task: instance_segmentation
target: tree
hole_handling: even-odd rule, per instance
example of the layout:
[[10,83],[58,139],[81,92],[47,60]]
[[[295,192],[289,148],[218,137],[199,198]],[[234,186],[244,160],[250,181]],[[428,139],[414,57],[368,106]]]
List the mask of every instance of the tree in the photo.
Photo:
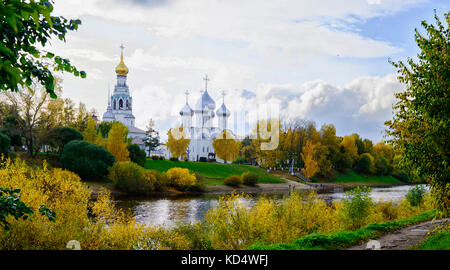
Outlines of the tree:
[[70,63],[69,59],[64,59],[40,48],[44,48],[51,39],[56,36],[59,40],[65,41],[65,37],[68,31],[75,31],[81,23],[79,19],[69,20],[61,16],[52,16],[53,8],[53,1],[46,0],[34,1],[6,0],[0,2],[0,33],[1,31],[0,56],[1,61],[0,68],[0,90],[19,91],[19,86],[28,88],[31,92],[34,77],[40,85],[49,93],[52,98],[57,98],[54,91],[55,81],[52,71],[62,71],[71,73],[77,76],[86,77],[85,71],[79,71]]
[[303,150],[301,156],[304,162],[306,168],[302,168],[302,174],[308,178],[309,178],[313,177],[319,170],[318,162],[316,160],[316,145],[313,144],[312,141],[308,140],[306,144],[303,148]]
[[98,136],[96,128],[96,121],[93,117],[89,117],[86,128],[85,129],[82,134],[83,134],[83,136],[84,140],[95,144],[98,144]]
[[259,164],[264,167],[274,167],[277,165],[277,161],[280,156],[280,151],[282,151],[282,147],[280,147],[280,135],[283,133],[280,120],[275,118],[271,119],[262,119],[257,122],[256,126],[253,130],[254,138],[252,141],[253,147],[255,149],[255,153],[256,159]]
[[143,167],[144,167],[146,160],[146,155],[145,151],[140,148],[139,145],[135,144],[130,144],[127,148],[129,152],[129,156],[131,161]]
[[59,149],[59,153],[62,154],[63,149],[66,144],[73,140],[83,140],[83,137],[81,133],[76,129],[69,127],[57,127],[52,130],[52,135],[53,141],[55,144]]
[[341,145],[346,153],[348,153],[352,160],[352,165],[358,158],[358,149],[355,143],[355,140],[353,136],[345,136],[342,141],[341,144]]
[[105,121],[104,121],[98,124],[98,130],[103,138],[107,138],[112,126],[113,122]]
[[336,152],[333,158],[334,162],[334,167],[338,170],[342,172],[351,167],[353,162],[351,157],[350,156],[347,152],[343,152],[339,151],[340,152]]
[[116,161],[130,161],[129,154],[127,147],[128,143],[127,142],[128,129],[125,125],[120,122],[114,121],[112,127],[108,135],[106,142],[106,148],[109,152],[115,156]]
[[13,146],[16,150],[23,146],[23,138],[21,134],[22,134],[19,127],[19,121],[23,121],[15,113],[13,114],[8,116],[4,118],[2,129],[0,131],[9,137],[11,146]]
[[11,142],[10,138],[6,135],[2,133],[0,133],[0,160],[2,156],[7,157],[8,157],[10,148],[10,142]]
[[435,13],[436,25],[429,24],[425,21],[421,21],[425,31],[424,36],[415,28],[415,40],[420,50],[417,56],[420,61],[416,62],[409,58],[406,64],[401,61],[396,63],[391,62],[398,70],[398,79],[407,86],[405,91],[395,94],[397,101],[394,107],[395,113],[392,121],[385,122],[388,128],[387,133],[390,137],[389,142],[402,152],[400,166],[414,171],[420,176],[425,178],[431,186],[431,191],[441,211],[448,212],[450,208],[450,167],[449,163],[450,157],[450,146],[448,138],[450,131],[449,119],[450,111],[450,97],[449,93],[450,85],[450,13],[444,14],[446,25],[443,24]]
[[25,145],[27,149],[29,157],[34,157],[40,149],[45,141],[47,134],[44,133],[51,130],[44,128],[40,129],[40,125],[46,123],[40,120],[48,100],[48,96],[45,89],[35,83],[32,86],[33,92],[25,91],[20,91],[16,93],[10,92],[5,92],[3,93],[14,109],[18,117],[22,120],[18,122],[18,127],[22,136],[25,138]]
[[155,123],[154,122],[151,118],[149,121],[149,124],[147,125],[146,136],[143,140],[144,143],[147,148],[148,146],[149,153],[149,157],[151,153],[151,152],[155,150],[160,145],[160,141],[159,132],[155,129],[154,128]]
[[376,155],[374,163],[375,171],[376,174],[379,175],[387,175],[392,172],[392,167],[389,165],[387,160],[381,155]]
[[253,146],[252,141],[249,136],[246,136],[242,141],[241,143],[242,145],[239,156],[248,162],[252,162],[256,159],[255,154],[255,150]]
[[374,157],[367,153],[363,153],[360,157],[357,163],[357,168],[359,172],[366,174],[371,174],[375,172]]
[[383,157],[390,163],[394,162],[393,161],[394,153],[393,147],[390,145],[383,142],[380,142],[373,146],[373,152],[377,155],[379,155]]
[[179,127],[176,127],[168,130],[168,136],[167,147],[173,157],[177,158],[186,156],[186,152],[190,143],[190,139],[186,139],[186,134],[182,126]]
[[357,146],[357,151],[358,155],[360,155],[364,153],[366,153],[364,146],[364,143],[360,136],[358,134],[354,133],[353,135],[352,133],[352,138],[353,137],[355,141],[355,145]]
[[364,152],[367,153],[373,153],[373,145],[372,141],[368,139],[364,139],[363,141],[364,147]]
[[227,130],[224,130],[215,140],[214,138],[213,145],[212,143],[215,152],[218,158],[223,159],[225,164],[228,161],[234,161],[239,156],[239,152],[242,146],[242,144],[232,136],[231,132]]

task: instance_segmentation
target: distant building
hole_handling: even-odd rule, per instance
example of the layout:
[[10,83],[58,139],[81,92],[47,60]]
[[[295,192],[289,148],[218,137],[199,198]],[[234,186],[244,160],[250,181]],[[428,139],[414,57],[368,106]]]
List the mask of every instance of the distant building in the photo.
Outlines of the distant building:
[[108,93],[108,103],[106,111],[103,115],[102,121],[107,121],[109,122],[118,121],[127,126],[129,131],[128,138],[132,138],[132,143],[139,145],[142,149],[146,149],[143,140],[146,135],[145,131],[136,127],[135,126],[135,117],[132,112],[132,98],[130,94],[129,88],[126,83],[127,75],[129,71],[123,60],[123,44],[122,47],[120,62],[115,69],[117,76],[117,82],[114,88],[113,94]]
[[[222,104],[215,112],[216,105],[215,101],[210,97],[207,86],[209,78],[205,75],[205,88],[196,104],[194,109],[191,108],[188,101],[189,92],[186,92],[186,105],[181,109],[180,113],[182,125],[187,135],[191,140],[187,152],[188,160],[197,161],[203,157],[207,159],[213,158],[222,161],[216,158],[216,154],[212,145],[214,139],[225,130],[228,130],[227,121],[231,114],[224,102],[225,93],[222,91]],[[218,122],[216,126],[214,121],[216,114]]]

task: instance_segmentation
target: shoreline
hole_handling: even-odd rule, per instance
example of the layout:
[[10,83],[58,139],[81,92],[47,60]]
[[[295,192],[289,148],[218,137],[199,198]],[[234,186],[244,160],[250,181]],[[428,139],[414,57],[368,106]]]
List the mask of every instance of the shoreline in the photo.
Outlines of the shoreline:
[[[412,185],[415,184],[374,184],[352,183],[310,183],[298,182],[283,178],[287,182],[283,183],[275,183],[259,184],[256,186],[244,186],[234,187],[223,185],[207,185],[202,191],[179,191],[172,189],[165,191],[153,192],[147,195],[139,195],[139,197],[146,197],[150,198],[165,197],[190,196],[215,195],[230,194],[234,192],[237,193],[272,194],[279,194],[288,193],[294,191],[306,191],[329,192],[343,192],[346,190],[360,186],[377,187],[386,187]],[[85,183],[92,193],[91,196],[94,201],[97,197],[102,187],[108,189],[112,198],[136,197],[136,194],[130,194],[116,189],[112,183]]]

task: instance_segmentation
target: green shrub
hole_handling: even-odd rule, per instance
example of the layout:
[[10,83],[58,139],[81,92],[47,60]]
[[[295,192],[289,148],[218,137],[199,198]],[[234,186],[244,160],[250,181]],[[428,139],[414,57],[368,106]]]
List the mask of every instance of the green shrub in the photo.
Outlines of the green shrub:
[[356,229],[366,225],[366,221],[372,210],[374,206],[374,204],[370,196],[371,189],[368,187],[358,187],[346,192],[343,200],[342,201],[344,206],[342,210],[343,216],[343,222],[348,229]]
[[71,141],[76,140],[83,140],[83,137],[81,133],[76,129],[69,127],[57,127],[52,130],[50,139],[52,144],[58,147],[61,154],[63,150],[66,144],[67,144]]
[[226,178],[225,177],[224,183],[229,186],[238,186],[244,183],[241,177],[237,175],[234,175]]
[[422,204],[426,191],[424,187],[420,185],[418,185],[409,189],[408,192],[405,197],[407,199],[411,206],[417,206],[421,204]]
[[239,157],[234,161],[231,163],[236,164],[244,164],[249,162],[244,158],[240,157]]
[[207,158],[205,157],[200,157],[199,160],[201,162],[207,162]]
[[153,160],[164,160],[164,157],[162,156],[152,155],[151,158]]
[[361,155],[357,163],[357,168],[359,172],[366,174],[372,174],[374,171],[374,163],[373,158],[370,154],[366,153],[365,153]]
[[145,169],[137,164],[128,160],[123,162],[117,162],[110,168],[109,173],[109,177],[113,182],[118,189],[125,191],[131,194],[147,194],[155,190],[156,183],[158,180],[158,173],[150,170]]
[[208,231],[204,223],[200,222],[195,224],[189,223],[180,222],[174,229],[174,233],[175,232],[185,237],[189,241],[190,245],[189,250],[212,250],[213,248],[211,242],[209,238]]
[[108,174],[108,168],[112,166],[115,161],[115,157],[105,149],[105,148],[86,141],[74,140],[65,145],[61,158],[62,167],[78,174],[82,179],[101,180]]
[[180,160],[176,157],[170,157],[169,160],[172,161],[178,161]]
[[8,157],[9,153],[10,145],[11,141],[9,137],[8,136],[3,134],[4,133],[0,133],[0,157],[3,153],[4,157]]
[[251,172],[245,172],[244,174],[243,172],[241,179],[242,177],[243,184],[250,186],[254,186],[257,185],[259,178],[260,177],[256,174]]
[[130,144],[127,148],[129,152],[129,156],[131,161],[143,167],[144,167],[146,160],[146,155],[145,151],[140,148],[139,145],[135,144]]

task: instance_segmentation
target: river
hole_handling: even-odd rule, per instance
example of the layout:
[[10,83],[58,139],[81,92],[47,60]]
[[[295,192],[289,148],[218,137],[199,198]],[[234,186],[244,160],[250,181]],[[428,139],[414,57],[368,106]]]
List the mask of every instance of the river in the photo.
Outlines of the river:
[[[204,195],[195,197],[189,196],[157,198],[121,198],[115,201],[117,207],[124,209],[131,210],[134,214],[137,222],[149,225],[160,225],[170,227],[179,222],[193,222],[202,220],[208,210],[217,206],[218,198],[222,195]],[[371,196],[376,203],[381,200],[397,202],[405,196],[411,186],[393,186],[395,187],[372,188]],[[257,200],[261,196],[269,196],[278,199],[280,199],[287,194],[251,194],[251,198],[245,200],[245,203],[251,207]],[[318,194],[328,202],[342,199],[345,192],[338,191],[334,192]]]

